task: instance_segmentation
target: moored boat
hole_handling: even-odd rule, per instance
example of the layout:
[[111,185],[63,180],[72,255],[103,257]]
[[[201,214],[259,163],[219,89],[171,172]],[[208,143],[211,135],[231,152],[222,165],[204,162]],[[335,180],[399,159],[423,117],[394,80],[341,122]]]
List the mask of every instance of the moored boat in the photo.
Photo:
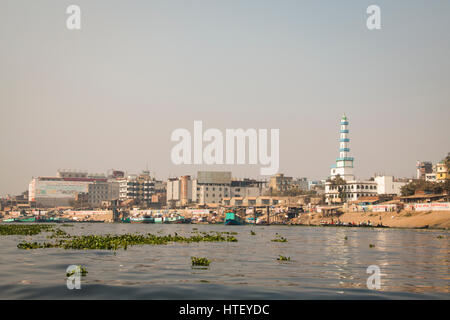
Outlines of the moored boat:
[[184,223],[185,218],[181,216],[177,216],[175,217],[170,217],[166,218],[165,223],[175,224],[178,223]]
[[233,212],[227,212],[226,215],[224,223],[226,225],[241,225],[245,224],[245,221],[235,213]]
[[153,217],[147,216],[144,216],[140,217],[131,217],[130,220],[131,223],[155,223],[155,219]]

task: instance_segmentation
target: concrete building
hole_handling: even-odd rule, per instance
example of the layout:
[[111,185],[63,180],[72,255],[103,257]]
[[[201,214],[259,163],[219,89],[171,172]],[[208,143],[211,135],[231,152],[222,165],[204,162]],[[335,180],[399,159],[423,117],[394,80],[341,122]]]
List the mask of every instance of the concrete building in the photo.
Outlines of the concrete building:
[[230,197],[257,197],[263,195],[263,193],[267,191],[267,185],[266,181],[259,181],[252,179],[244,179],[240,180],[235,180],[231,181],[231,190]]
[[309,190],[309,182],[307,178],[305,177],[301,177],[303,178],[294,178],[292,181],[291,187],[297,188],[297,189],[305,191]]
[[145,205],[151,205],[152,201],[152,196],[159,190],[155,188],[156,184],[160,183],[150,176],[150,171],[143,171],[141,174],[137,175],[132,174],[127,176],[127,178],[121,179],[118,180],[119,184],[119,199],[123,201],[133,199],[136,204]]
[[166,198],[167,204],[171,207],[176,207],[185,206],[191,203],[193,198],[193,188],[192,184],[193,182],[189,176],[183,176],[179,178],[172,178],[167,181],[166,192]]
[[324,191],[326,180],[318,180],[312,181],[314,180],[309,180],[308,183],[308,190],[311,191],[315,191],[319,193]]
[[103,201],[110,201],[119,199],[119,182],[115,181],[109,181],[107,182],[97,182],[93,183],[88,186],[88,202],[90,206],[95,206],[100,207]]
[[[328,182],[326,183],[325,192],[326,198],[326,202],[330,204],[333,203],[342,203],[350,201],[355,201],[362,197],[369,197],[378,195],[377,188],[377,183],[374,181],[358,181],[347,181],[345,185],[336,186]],[[339,198],[341,194],[343,199]]]
[[424,179],[426,178],[426,174],[431,173],[433,173],[433,166],[431,162],[427,161],[417,161],[416,167],[417,171],[417,179]]
[[223,197],[229,197],[231,193],[231,172],[209,171],[199,171],[197,175],[197,179],[193,180],[192,186],[193,190],[193,201],[200,204],[211,203],[220,203]]
[[89,185],[98,182],[106,182],[107,180],[104,175],[90,175],[86,172],[69,170],[59,170],[56,177],[33,177],[29,185],[29,189],[28,198],[29,202],[38,207],[71,206],[75,200],[77,194],[82,193],[88,193]]
[[285,176],[281,172],[270,178],[269,185],[270,190],[279,192],[283,192],[289,190],[293,181],[292,177]]
[[224,198],[222,201],[222,205],[226,206],[237,207],[255,207],[278,206],[300,206],[298,197],[278,196],[260,196],[256,197],[238,197]]
[[223,198],[236,197],[255,197],[260,196],[267,190],[265,181],[259,181],[251,179],[232,179],[231,172],[220,172],[212,171],[210,172],[204,171],[198,173],[197,179],[192,181],[192,201],[201,204],[220,204]]
[[437,163],[435,168],[436,180],[438,182],[445,182],[446,179],[450,179],[449,170],[445,164],[444,162],[440,162],[438,163]]
[[402,187],[408,183],[408,181],[395,179],[393,176],[376,176],[374,179],[377,185],[377,193],[379,194],[396,195],[400,195],[401,193],[401,187]]

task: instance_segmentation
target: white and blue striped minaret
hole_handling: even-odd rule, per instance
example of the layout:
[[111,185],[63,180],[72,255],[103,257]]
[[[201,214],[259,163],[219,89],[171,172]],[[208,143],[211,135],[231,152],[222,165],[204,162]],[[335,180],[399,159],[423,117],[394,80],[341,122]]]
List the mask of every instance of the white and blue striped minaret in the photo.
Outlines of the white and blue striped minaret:
[[345,114],[341,117],[340,128],[340,141],[339,156],[336,160],[336,164],[331,167],[331,178],[334,178],[338,175],[347,181],[351,181],[355,179],[353,172],[353,164],[354,158],[347,156],[350,150],[349,145],[350,140],[348,127],[349,123],[347,118]]

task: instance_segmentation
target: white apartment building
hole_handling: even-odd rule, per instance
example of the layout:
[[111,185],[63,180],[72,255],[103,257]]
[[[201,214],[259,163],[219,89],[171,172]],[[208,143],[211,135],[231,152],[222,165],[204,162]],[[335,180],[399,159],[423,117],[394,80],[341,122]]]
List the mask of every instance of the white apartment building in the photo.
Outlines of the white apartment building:
[[127,178],[122,179],[118,180],[119,184],[119,199],[122,200],[132,199],[140,203],[151,203],[152,197],[156,192],[155,186],[156,180],[150,176],[150,172],[144,171],[139,175],[128,175]]
[[[377,183],[374,181],[347,181],[345,185],[341,185],[335,186],[330,182],[326,182],[325,188],[326,202],[330,204],[333,203],[338,203],[350,201],[355,201],[362,197],[373,196],[378,196],[377,187]],[[340,195],[342,195],[344,199],[340,199]]]
[[377,176],[373,179],[377,184],[377,193],[379,194],[400,195],[401,193],[401,187],[402,187],[408,183],[407,181],[398,181],[392,176]]

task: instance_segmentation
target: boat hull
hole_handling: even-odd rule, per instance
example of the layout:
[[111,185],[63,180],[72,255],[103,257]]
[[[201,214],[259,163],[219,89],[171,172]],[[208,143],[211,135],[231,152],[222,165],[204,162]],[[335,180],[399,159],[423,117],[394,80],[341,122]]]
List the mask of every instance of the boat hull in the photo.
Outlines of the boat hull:
[[245,220],[240,217],[233,212],[227,212],[226,215],[224,223],[226,225],[241,225],[245,224]]

